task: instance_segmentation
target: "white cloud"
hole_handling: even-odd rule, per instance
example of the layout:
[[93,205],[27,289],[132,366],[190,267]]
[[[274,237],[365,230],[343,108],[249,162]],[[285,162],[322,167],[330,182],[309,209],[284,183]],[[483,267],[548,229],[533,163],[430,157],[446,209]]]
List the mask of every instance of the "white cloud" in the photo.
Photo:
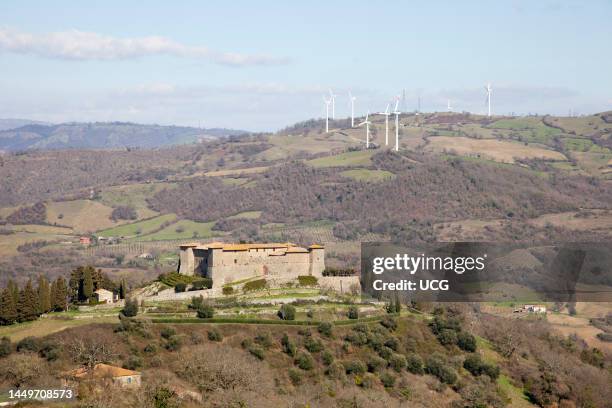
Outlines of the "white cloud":
[[96,33],[74,30],[44,34],[35,34],[6,29],[0,29],[0,51],[34,55],[41,57],[74,60],[117,60],[135,58],[154,55],[171,55],[181,57],[198,58],[205,59],[218,64],[235,66],[283,64],[289,62],[287,58],[281,58],[265,55],[251,55],[216,51],[203,46],[190,46],[159,36],[151,36],[132,38],[117,38]]

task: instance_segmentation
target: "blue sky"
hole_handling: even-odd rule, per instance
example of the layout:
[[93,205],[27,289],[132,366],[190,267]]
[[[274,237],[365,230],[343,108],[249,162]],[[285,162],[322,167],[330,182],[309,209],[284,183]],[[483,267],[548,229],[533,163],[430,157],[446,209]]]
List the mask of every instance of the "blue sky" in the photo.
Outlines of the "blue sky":
[[590,113],[612,109],[612,23],[612,1],[387,1],[283,2],[277,1],[143,2],[1,1],[0,5],[0,117],[17,117],[55,122],[113,120],[271,131],[301,120],[324,115],[323,95],[330,87],[338,94],[336,116],[348,115],[348,89],[357,96],[356,112],[384,110],[386,103],[406,89],[406,109],[413,110],[420,94],[424,111],[445,111],[448,98],[455,110],[484,113],[484,84],[492,82],[494,114],[541,112],[566,115],[570,109],[578,113]]

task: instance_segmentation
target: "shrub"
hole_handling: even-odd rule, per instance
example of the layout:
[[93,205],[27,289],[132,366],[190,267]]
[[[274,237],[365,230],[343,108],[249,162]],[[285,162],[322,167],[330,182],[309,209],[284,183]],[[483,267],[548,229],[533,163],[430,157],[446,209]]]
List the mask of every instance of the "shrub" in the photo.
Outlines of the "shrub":
[[437,338],[441,345],[453,345],[457,343],[458,337],[457,339],[457,334],[454,330],[448,329],[443,329],[438,333]]
[[281,344],[284,352],[289,355],[293,357],[295,357],[295,356],[297,352],[297,347],[289,338],[287,334],[284,334],[281,340]]
[[143,351],[148,354],[155,354],[157,351],[157,347],[155,344],[149,343],[144,347]]
[[202,304],[197,310],[197,317],[200,318],[205,319],[212,318],[214,315],[214,309],[211,305],[207,304]]
[[265,356],[265,352],[263,348],[259,346],[255,345],[252,345],[247,348],[248,352],[260,360],[264,360]]
[[457,336],[457,346],[463,350],[469,352],[475,352],[477,348],[476,338],[472,334],[465,332],[460,332]]
[[41,347],[41,343],[40,340],[33,336],[29,336],[24,338],[18,342],[16,348],[18,352],[27,351],[38,353]]
[[403,355],[399,354],[393,354],[390,359],[389,362],[390,366],[397,372],[401,372],[406,366],[407,362],[405,357]]
[[216,329],[212,329],[207,332],[208,339],[211,341],[219,342],[222,341],[223,337],[221,333]]
[[395,337],[390,337],[385,340],[384,345],[385,346],[395,351],[398,351],[400,344],[399,340]]
[[252,291],[265,289],[267,285],[267,281],[264,279],[259,279],[257,280],[250,281],[245,283],[243,287],[243,292],[247,292]]
[[188,308],[193,310],[197,310],[203,305],[204,301],[203,295],[202,297],[201,295],[196,297],[195,296],[191,298],[191,301],[189,305],[188,304]]
[[42,344],[39,351],[40,356],[44,358],[48,361],[55,361],[60,357],[60,353],[61,349],[60,345],[50,340],[45,340]]
[[359,317],[359,311],[357,307],[355,306],[351,306],[348,308],[348,312],[347,315],[349,319],[358,319]]
[[162,338],[168,339],[176,334],[176,332],[174,328],[170,327],[165,327],[161,329],[160,334]]
[[385,388],[390,388],[394,386],[396,378],[391,373],[385,372],[380,375],[380,378],[381,382]]
[[137,315],[139,310],[139,308],[138,303],[136,299],[129,299],[125,301],[125,305],[121,311],[122,314],[127,317],[133,317]]
[[367,365],[368,371],[372,372],[376,372],[387,367],[387,363],[388,364],[386,360],[376,355],[372,355],[368,358],[367,363]]
[[331,338],[333,335],[333,324],[329,322],[322,322],[318,325],[317,329],[320,334],[326,337]]
[[5,336],[0,339],[0,358],[5,357],[11,354],[12,350],[12,344],[10,338],[9,338]]
[[295,358],[294,362],[300,369],[305,370],[311,370],[314,366],[314,361],[312,357],[309,353],[305,352],[299,352]]
[[272,340],[269,334],[265,333],[261,332],[263,333],[257,333],[254,339],[254,342],[259,345],[265,348],[265,349],[269,349],[272,345]]
[[363,388],[368,389],[372,388],[373,387],[375,382],[375,377],[371,374],[366,372],[363,376],[359,375],[355,375],[355,384]]
[[444,361],[442,357],[434,354],[434,355],[428,357],[425,364],[425,372],[435,376],[443,383],[451,385],[455,383],[457,379],[457,375],[451,368],[446,366]]
[[128,359],[123,365],[123,368],[125,368],[129,370],[136,370],[142,367],[143,363],[141,358],[140,357],[135,355],[131,355]]
[[323,345],[321,341],[317,339],[315,339],[311,336],[309,336],[304,339],[304,346],[309,352],[314,353],[319,352],[323,349]]
[[222,289],[222,291],[223,295],[227,295],[225,296],[232,295],[234,292],[234,288],[231,286],[224,286]]
[[296,310],[294,306],[287,304],[283,304],[285,305],[282,305],[278,312],[278,316],[283,320],[295,320],[295,316]]
[[205,277],[194,281],[192,283],[192,288],[195,290],[209,289],[213,287],[213,282],[211,278],[209,278]]
[[478,376],[485,374],[494,380],[498,377],[500,372],[499,367],[488,363],[484,362],[478,354],[469,355],[464,361],[463,367],[473,375]]
[[342,362],[342,363],[344,367],[347,374],[361,374],[365,373],[367,368],[365,363],[360,360],[349,360]]
[[337,361],[335,361],[326,369],[325,374],[329,376],[331,378],[340,380],[344,379],[345,375],[345,368],[343,364]]
[[299,385],[302,383],[303,379],[303,372],[294,368],[289,368],[288,373],[291,383],[295,386]]
[[393,351],[391,348],[384,346],[378,350],[378,354],[383,358],[386,360],[389,360],[394,353],[394,349]]
[[419,355],[414,353],[412,353],[407,356],[406,366],[408,371],[414,374],[418,374],[419,375],[423,374],[423,361]]
[[351,333],[346,334],[344,339],[348,342],[357,346],[362,346],[368,343],[368,338],[366,334],[358,332],[351,332]]
[[384,316],[381,321],[380,324],[391,331],[392,331],[396,330],[397,326],[397,320],[390,316]]
[[170,351],[179,351],[182,345],[182,339],[177,336],[171,336],[171,337],[167,339],[167,341],[165,345],[165,348]]
[[329,366],[334,362],[334,357],[332,353],[326,350],[322,353],[321,357],[324,365]]
[[182,282],[178,282],[174,287],[176,293],[185,292],[186,290],[186,284]]
[[315,286],[318,284],[318,280],[315,276],[305,275],[300,275],[302,276],[298,276],[298,281],[300,286]]

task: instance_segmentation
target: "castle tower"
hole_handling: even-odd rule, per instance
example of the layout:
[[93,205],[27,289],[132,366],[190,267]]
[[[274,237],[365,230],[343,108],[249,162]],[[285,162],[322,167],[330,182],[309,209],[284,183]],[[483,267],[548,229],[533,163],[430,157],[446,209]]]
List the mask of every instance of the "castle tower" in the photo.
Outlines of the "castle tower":
[[308,247],[309,253],[309,274],[318,278],[323,276],[323,271],[325,270],[324,253],[324,247],[321,245],[314,244]]

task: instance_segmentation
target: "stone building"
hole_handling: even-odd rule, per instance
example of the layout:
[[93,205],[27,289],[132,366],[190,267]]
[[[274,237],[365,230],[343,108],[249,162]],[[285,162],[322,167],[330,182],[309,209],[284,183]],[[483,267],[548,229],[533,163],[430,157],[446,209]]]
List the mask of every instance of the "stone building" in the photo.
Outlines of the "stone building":
[[110,291],[102,288],[100,288],[94,292],[95,297],[98,302],[104,302],[109,304],[114,302],[115,298],[113,292]]
[[312,245],[306,248],[300,247],[290,243],[266,243],[244,244],[212,243],[207,244],[189,243],[180,246],[180,254],[179,273],[192,276],[197,275],[211,278],[213,282],[213,288],[220,287],[225,284],[258,276],[273,279],[291,279],[303,275],[310,275],[320,278],[325,268],[324,257],[324,247],[320,245]]
[[94,366],[92,370],[88,370],[85,366],[62,374],[62,385],[65,387],[71,387],[82,381],[104,382],[110,384],[122,387],[140,387],[141,383],[141,373],[136,371],[130,370],[115,366],[99,363]]

